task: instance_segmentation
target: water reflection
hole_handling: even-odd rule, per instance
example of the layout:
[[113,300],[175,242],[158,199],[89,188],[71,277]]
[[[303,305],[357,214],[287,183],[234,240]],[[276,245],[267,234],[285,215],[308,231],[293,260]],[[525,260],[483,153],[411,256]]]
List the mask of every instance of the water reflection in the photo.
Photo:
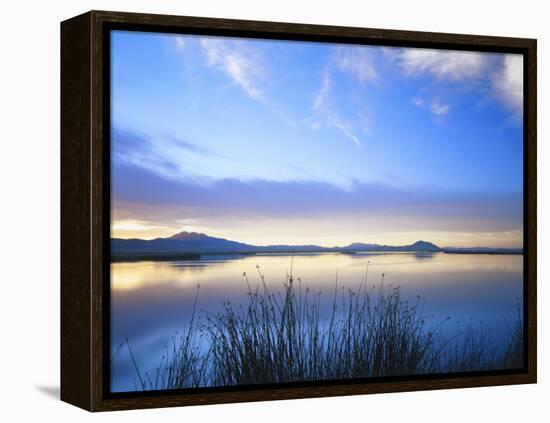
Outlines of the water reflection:
[[[361,253],[353,254],[324,253],[296,255],[268,254],[223,257],[213,256],[191,261],[114,263],[111,267],[111,334],[113,355],[120,342],[127,338],[131,341],[136,360],[143,371],[154,372],[166,345],[177,330],[181,332],[189,320],[193,302],[200,284],[198,308],[213,312],[220,311],[222,301],[229,300],[235,304],[244,303],[246,286],[243,276],[245,271],[254,285],[260,282],[257,265],[265,276],[270,289],[280,290],[287,274],[291,272],[301,279],[303,288],[309,287],[312,292],[323,292],[322,297],[328,311],[336,280],[341,287],[356,289],[366,276],[371,286],[378,286],[384,273],[384,285],[402,286],[403,297],[413,302],[419,294],[425,303],[424,313],[429,322],[435,323],[449,315],[452,319],[446,330],[456,331],[455,322],[481,322],[491,328],[491,335],[498,339],[515,319],[521,302],[523,275],[523,257],[519,255],[487,255],[428,253]],[[112,364],[112,391],[133,390],[134,369],[128,354],[121,350]]]

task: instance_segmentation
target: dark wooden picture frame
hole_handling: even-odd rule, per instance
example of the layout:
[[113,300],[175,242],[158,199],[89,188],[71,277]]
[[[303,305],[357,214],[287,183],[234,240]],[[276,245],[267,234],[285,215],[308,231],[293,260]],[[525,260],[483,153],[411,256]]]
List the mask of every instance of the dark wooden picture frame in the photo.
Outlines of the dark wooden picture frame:
[[[532,383],[536,383],[537,367],[536,311],[536,260],[537,254],[536,231],[536,40],[527,39],[310,25],[143,14],[92,11],[62,22],[61,27],[61,399],[86,410],[96,411],[316,397]],[[106,372],[109,362],[106,336],[109,324],[108,293],[105,284],[105,276],[109,271],[110,238],[104,235],[110,222],[109,207],[109,165],[106,161],[109,131],[104,118],[109,111],[109,79],[104,77],[109,63],[107,36],[110,28],[131,28],[154,32],[169,32],[279,39],[336,42],[355,44],[442,48],[524,54],[524,347],[525,367],[519,371],[375,378],[362,383],[306,383],[289,386],[234,389],[212,389],[194,393],[168,392],[147,394],[143,392],[121,395],[109,395]]]

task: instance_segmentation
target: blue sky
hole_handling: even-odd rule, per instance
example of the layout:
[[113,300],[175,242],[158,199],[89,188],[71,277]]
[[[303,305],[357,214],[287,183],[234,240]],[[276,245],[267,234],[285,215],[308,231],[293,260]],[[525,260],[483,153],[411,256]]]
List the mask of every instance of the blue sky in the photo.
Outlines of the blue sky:
[[291,243],[315,243],[329,246],[361,241],[397,244],[424,239],[448,246],[522,246],[522,108],[522,56],[471,52],[413,49],[113,31],[112,36],[112,142],[113,236],[151,238],[188,230],[258,244]]

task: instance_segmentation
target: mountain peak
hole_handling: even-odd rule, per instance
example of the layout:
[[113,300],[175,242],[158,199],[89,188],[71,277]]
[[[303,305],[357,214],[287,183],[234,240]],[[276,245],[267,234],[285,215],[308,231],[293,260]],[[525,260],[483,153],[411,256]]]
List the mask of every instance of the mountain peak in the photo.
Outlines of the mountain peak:
[[169,238],[169,239],[180,240],[203,240],[211,238],[202,233],[192,232],[183,231],[178,233],[177,233],[170,237]]
[[430,242],[420,240],[411,245],[417,247],[427,248],[434,249],[441,249],[438,246]]

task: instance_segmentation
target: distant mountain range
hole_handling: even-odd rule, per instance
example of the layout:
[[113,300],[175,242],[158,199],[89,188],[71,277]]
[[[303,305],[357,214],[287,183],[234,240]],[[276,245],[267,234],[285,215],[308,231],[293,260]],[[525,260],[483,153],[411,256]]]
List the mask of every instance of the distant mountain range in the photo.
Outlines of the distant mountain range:
[[351,254],[357,252],[399,252],[432,253],[439,252],[461,254],[523,254],[523,249],[513,249],[478,247],[474,248],[442,248],[430,242],[424,241],[418,241],[410,245],[394,246],[369,243],[355,243],[345,246],[325,247],[314,245],[281,245],[259,246],[213,237],[200,233],[183,231],[167,238],[158,238],[150,240],[136,239],[125,239],[115,238],[111,239],[111,255],[114,260],[143,259],[199,258],[206,254],[243,254],[266,253],[299,253],[338,252]]
[[439,252],[443,250],[433,243],[422,241],[415,242],[414,244],[401,246],[392,246],[376,244],[355,243],[341,247],[323,247],[315,245],[283,245],[257,246],[209,236],[201,233],[184,231],[167,238],[158,238],[150,240],[136,239],[126,239],[112,238],[111,243],[112,256],[120,256],[142,254],[150,255],[203,254],[219,254],[284,252],[288,253],[309,252],[361,252],[365,251],[380,252]]

